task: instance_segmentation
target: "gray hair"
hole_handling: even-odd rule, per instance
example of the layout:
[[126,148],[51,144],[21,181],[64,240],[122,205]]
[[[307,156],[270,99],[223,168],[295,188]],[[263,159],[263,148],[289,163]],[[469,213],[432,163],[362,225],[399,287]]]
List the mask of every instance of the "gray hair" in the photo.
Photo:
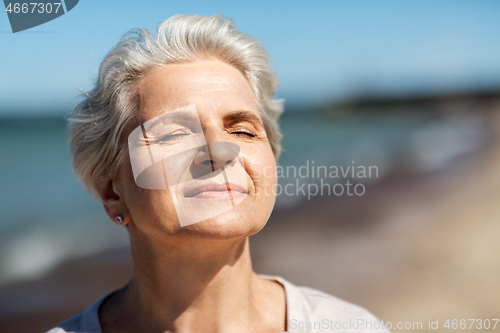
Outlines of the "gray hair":
[[278,124],[278,119],[283,110],[283,101],[271,98],[279,82],[270,63],[270,59],[262,43],[239,31],[233,21],[221,16],[176,15],[160,23],[156,37],[147,29],[135,29],[125,34],[119,42],[109,53],[100,66],[99,75],[94,87],[90,92],[83,94],[83,100],[75,107],[69,120],[70,145],[74,170],[84,186],[99,198],[98,188],[112,179],[125,159],[126,139],[123,138],[124,130],[131,122],[138,107],[135,83],[152,69],[172,63],[184,63],[204,59],[216,59],[231,65],[240,70],[253,90],[272,150],[277,161],[281,150],[280,142],[282,137]]

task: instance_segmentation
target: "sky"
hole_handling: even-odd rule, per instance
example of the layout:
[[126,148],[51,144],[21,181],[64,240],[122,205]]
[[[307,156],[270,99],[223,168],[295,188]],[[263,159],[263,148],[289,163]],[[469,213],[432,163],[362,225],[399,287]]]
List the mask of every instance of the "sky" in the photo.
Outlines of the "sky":
[[303,105],[330,102],[352,98],[364,94],[386,95],[441,92],[472,89],[500,88],[500,1],[346,1],[188,1],[171,1],[81,0],[75,8],[57,19],[25,31],[13,34],[11,30],[6,12],[0,13],[0,115],[40,115],[65,113],[74,105],[80,92],[90,89],[97,74],[99,64],[124,33],[133,28],[148,28],[152,30],[163,20],[175,14],[184,13],[205,15],[222,14],[235,20],[240,30],[263,42],[272,59],[280,80],[277,96],[287,100],[288,105]]

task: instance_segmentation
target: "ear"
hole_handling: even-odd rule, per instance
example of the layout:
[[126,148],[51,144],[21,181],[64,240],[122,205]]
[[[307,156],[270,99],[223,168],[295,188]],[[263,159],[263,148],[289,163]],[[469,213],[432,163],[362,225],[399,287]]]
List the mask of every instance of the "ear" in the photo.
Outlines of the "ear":
[[[98,191],[105,210],[110,219],[115,223],[119,225],[123,226],[129,223],[130,219],[127,207],[120,196],[116,191],[113,186],[113,182],[111,181],[98,187]],[[122,223],[118,223],[115,218],[119,215],[123,217]]]

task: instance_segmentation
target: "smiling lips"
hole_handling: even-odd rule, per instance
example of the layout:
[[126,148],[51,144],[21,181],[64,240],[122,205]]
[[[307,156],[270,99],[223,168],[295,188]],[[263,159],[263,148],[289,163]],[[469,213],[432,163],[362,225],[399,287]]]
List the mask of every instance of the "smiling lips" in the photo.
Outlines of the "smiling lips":
[[196,187],[187,190],[184,196],[188,198],[203,199],[230,199],[247,194],[246,190],[240,186],[232,183],[226,183],[222,184],[206,184]]

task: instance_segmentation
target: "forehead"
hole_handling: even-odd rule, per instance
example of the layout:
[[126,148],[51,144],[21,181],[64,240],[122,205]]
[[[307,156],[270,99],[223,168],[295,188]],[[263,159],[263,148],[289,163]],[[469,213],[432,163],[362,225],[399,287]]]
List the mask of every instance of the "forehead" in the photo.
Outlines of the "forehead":
[[166,65],[155,69],[145,75],[138,83],[139,101],[139,116],[144,120],[150,119],[170,111],[194,104],[201,114],[215,112],[221,114],[237,110],[245,110],[252,111],[258,114],[258,106],[255,100],[254,94],[243,74],[237,69],[230,65],[214,60],[204,60],[187,63]]

